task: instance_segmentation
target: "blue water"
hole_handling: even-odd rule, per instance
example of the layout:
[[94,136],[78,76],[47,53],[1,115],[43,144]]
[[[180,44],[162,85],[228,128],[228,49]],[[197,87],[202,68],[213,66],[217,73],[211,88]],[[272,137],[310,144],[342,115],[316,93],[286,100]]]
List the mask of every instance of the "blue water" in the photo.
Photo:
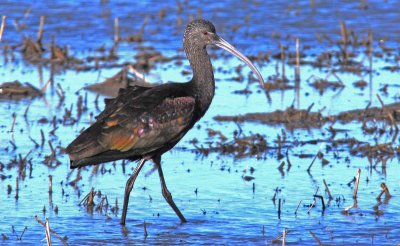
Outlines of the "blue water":
[[[36,214],[43,220],[48,217],[52,229],[62,236],[67,236],[69,245],[128,244],[232,244],[268,244],[285,229],[289,230],[285,243],[300,245],[316,243],[310,234],[309,229],[325,244],[366,245],[392,245],[400,242],[399,226],[399,162],[397,157],[387,160],[387,169],[371,168],[367,158],[350,155],[347,146],[339,146],[334,152],[326,150],[326,144],[296,146],[292,144],[288,152],[292,167],[288,171],[286,163],[283,175],[278,169],[280,162],[274,149],[269,150],[259,159],[252,157],[242,159],[216,153],[205,156],[196,154],[192,141],[196,137],[199,146],[218,142],[218,137],[208,137],[207,128],[221,131],[231,142],[234,132],[240,128],[244,135],[259,133],[266,138],[268,146],[277,147],[277,137],[285,129],[289,143],[318,139],[329,139],[329,123],[318,129],[286,131],[284,125],[271,126],[254,123],[217,122],[212,118],[217,115],[235,115],[256,112],[270,112],[294,105],[304,110],[314,102],[313,112],[323,109],[323,115],[333,115],[346,110],[365,108],[370,101],[372,106],[381,106],[375,94],[379,93],[386,104],[399,101],[400,95],[398,73],[386,71],[383,67],[396,64],[394,55],[399,55],[398,15],[392,10],[399,9],[399,1],[363,1],[316,2],[314,8],[309,1],[264,3],[255,1],[223,3],[214,1],[182,3],[182,12],[178,11],[177,2],[86,2],[52,1],[24,2],[2,1],[0,5],[0,15],[8,15],[7,24],[0,47],[20,44],[22,36],[36,36],[40,15],[46,16],[43,42],[47,48],[53,33],[57,44],[69,47],[70,54],[79,58],[100,54],[96,49],[103,45],[108,49],[113,43],[113,23],[115,17],[119,17],[121,37],[126,37],[137,32],[146,16],[150,16],[144,35],[144,43],[121,43],[118,50],[119,62],[133,61],[139,46],[152,46],[166,56],[182,55],[181,40],[184,27],[191,15],[195,17],[200,13],[216,25],[218,33],[248,55],[255,55],[260,52],[280,53],[279,43],[285,44],[292,53],[295,49],[295,38],[299,37],[303,48],[311,46],[306,52],[309,60],[323,51],[337,51],[339,47],[326,41],[318,42],[317,36],[327,35],[334,40],[340,40],[340,19],[362,39],[370,28],[374,36],[374,52],[380,53],[382,45],[395,48],[391,55],[384,54],[384,58],[374,57],[371,81],[368,73],[355,74],[342,72],[336,72],[346,87],[340,91],[328,90],[322,95],[310,86],[311,75],[323,78],[329,73],[329,68],[319,69],[306,65],[301,67],[300,97],[292,90],[271,92],[272,103],[268,103],[266,97],[255,83],[232,81],[236,74],[234,70],[241,62],[216,49],[209,49],[210,53],[217,54],[212,60],[217,81],[216,95],[210,109],[205,116],[174,149],[163,155],[163,167],[166,181],[176,203],[189,222],[182,225],[162,196],[157,174],[146,175],[154,165],[147,163],[138,178],[130,200],[126,229],[119,225],[125,183],[136,164],[127,162],[125,174],[120,163],[103,165],[107,172],[94,174],[92,166],[81,171],[82,178],[75,188],[67,184],[76,178],[77,170],[71,173],[67,156],[59,151],[78,135],[81,129],[88,126],[99,112],[95,106],[96,93],[87,93],[88,109],[74,126],[59,124],[54,136],[50,133],[53,129],[51,119],[63,120],[64,109],[73,105],[72,116],[77,117],[76,103],[79,95],[85,96],[82,86],[102,81],[118,72],[119,68],[78,72],[73,69],[67,69],[55,75],[55,85],[59,83],[65,91],[65,101],[60,105],[55,86],[47,88],[45,98],[17,101],[0,100],[0,162],[4,165],[0,174],[11,177],[0,181],[0,230],[8,239],[0,238],[1,244],[37,245],[46,243],[44,229],[34,218]],[[41,89],[50,76],[49,67],[30,64],[24,61],[17,48],[14,61],[0,59],[0,82],[17,80],[30,83]],[[191,75],[182,75],[181,70],[190,70],[185,59],[182,65],[176,65],[174,61],[158,65],[146,74],[147,79],[154,82],[187,81]],[[362,133],[360,121],[347,124],[335,123],[333,127],[346,130],[338,133],[335,139],[353,137],[372,144],[390,142],[391,136],[366,135]],[[107,197],[110,204],[108,210],[90,212],[78,204],[93,187]],[[20,176],[18,201],[14,198],[18,164],[7,165],[12,159],[26,156],[31,149],[32,174],[29,178],[29,164],[24,179]],[[328,196],[324,191],[323,178],[328,183],[334,198],[323,213],[321,203],[307,213],[317,188],[328,204]],[[356,174],[359,167],[362,171],[358,194],[358,208],[351,209],[351,215],[344,215],[340,211],[353,204],[353,185],[347,185]],[[382,214],[378,216],[374,208],[382,181],[387,184],[394,197],[378,207]],[[51,152],[47,140],[55,147],[60,166],[51,169],[42,162]],[[257,64],[265,78],[275,74],[277,59]],[[309,175],[306,171],[314,156],[320,149],[330,163],[324,167],[317,158]],[[362,90],[354,87],[353,82],[361,79],[367,80],[368,86]],[[360,51],[355,59],[369,67],[368,57]],[[13,23],[16,18],[27,27],[20,32],[15,31]],[[36,148],[30,138],[41,144],[41,128],[45,136],[45,146]],[[248,87],[252,93],[246,96],[232,93]],[[286,65],[286,74],[292,82],[294,67]],[[53,175],[53,191],[50,201],[48,175]],[[13,112],[17,113],[14,132],[10,132]],[[119,211],[115,214],[110,210],[118,198]],[[278,199],[282,200],[282,214],[278,219]],[[376,122],[376,126],[388,129],[387,122]],[[148,238],[143,235],[143,223],[147,224]],[[159,13],[162,8],[166,11],[165,17],[160,20]],[[246,182],[241,176],[251,176],[256,179]],[[378,90],[388,84],[388,94]],[[104,107],[102,95],[98,100],[100,109]],[[23,115],[29,103],[30,107],[26,120]],[[17,239],[26,226],[28,227],[21,240]],[[311,158],[299,158],[299,154],[309,154]],[[30,14],[23,20],[24,13],[31,7]],[[12,187],[12,194],[7,194],[7,185]],[[52,236],[53,244],[60,244],[56,237]],[[49,119],[49,123],[41,123],[40,118]],[[243,74],[247,79],[248,69],[243,68]],[[400,146],[398,137],[392,146]],[[278,186],[275,204],[272,199]],[[18,147],[13,150],[10,140]],[[298,214],[294,213],[301,200]],[[250,166],[256,170],[250,175]],[[178,25],[178,18],[182,18],[182,24]],[[53,211],[57,205],[58,213]]]

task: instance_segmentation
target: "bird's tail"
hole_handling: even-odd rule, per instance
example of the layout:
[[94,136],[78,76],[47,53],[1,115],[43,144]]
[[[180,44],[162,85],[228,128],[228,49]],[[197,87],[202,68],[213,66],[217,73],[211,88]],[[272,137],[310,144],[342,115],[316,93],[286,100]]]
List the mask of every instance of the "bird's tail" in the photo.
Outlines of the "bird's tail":
[[126,159],[135,160],[140,159],[139,155],[137,158],[130,156],[127,155],[127,153],[123,153],[114,151],[108,151],[95,156],[83,158],[78,160],[70,160],[70,167],[71,169],[85,167],[85,166],[94,165],[98,165],[98,164],[110,162],[122,159]]

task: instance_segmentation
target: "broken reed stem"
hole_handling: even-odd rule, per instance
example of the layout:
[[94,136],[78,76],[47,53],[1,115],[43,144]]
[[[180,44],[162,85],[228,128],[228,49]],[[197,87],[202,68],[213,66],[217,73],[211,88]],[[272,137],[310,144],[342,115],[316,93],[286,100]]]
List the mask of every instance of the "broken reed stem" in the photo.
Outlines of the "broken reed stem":
[[310,206],[308,211],[306,212],[309,214],[311,210],[315,205],[316,201],[316,196],[318,196],[317,193],[318,195],[319,187],[317,187],[317,189],[314,195],[313,201],[312,202]]
[[[271,244],[275,243],[276,242],[281,238],[284,236],[283,233],[273,239],[271,240]],[[291,230],[286,230],[285,228],[285,237],[290,231]]]
[[118,43],[120,39],[119,30],[119,20],[117,16],[114,20],[114,42],[117,43]]
[[52,81],[52,79],[50,78],[41,89],[41,92],[44,94],[48,86]]
[[287,233],[287,231],[285,228],[282,234],[282,246],[285,246],[286,237]]
[[13,139],[8,142],[12,145],[14,150],[17,148],[17,147],[13,141],[16,141]]
[[19,196],[19,177],[16,177],[16,192],[15,199],[18,200]]
[[[319,190],[319,186],[318,186],[314,195],[317,195]],[[315,201],[315,198],[314,199]]]
[[288,165],[287,171],[289,171],[292,165],[289,158],[288,151],[290,149],[286,149],[286,157]]
[[147,24],[150,19],[150,16],[148,15],[147,14],[144,20],[140,29],[139,34],[142,35],[144,34],[145,28]]
[[318,244],[319,245],[324,245],[322,243],[310,229],[309,232],[314,239]]
[[30,107],[31,103],[29,103],[26,108],[23,115],[25,119],[27,116],[27,114]]
[[[17,240],[22,240],[22,238],[27,229],[27,227],[26,225],[20,236],[15,235],[17,236]],[[4,235],[3,233],[2,235]]]
[[42,129],[40,130],[41,136],[41,147],[43,147],[44,146],[45,138],[44,134]]
[[1,42],[5,26],[6,18],[6,16],[2,16],[2,20],[0,28],[0,42]]
[[328,194],[329,198],[329,199],[333,199],[333,198],[330,191],[328,186],[324,178],[323,181],[323,182],[325,186],[325,188]]
[[311,204],[308,211],[306,212],[309,214],[311,210],[315,205],[316,201],[314,196],[314,199]]
[[361,171],[360,167],[357,172],[356,178],[354,191],[353,198],[356,199],[357,199],[357,195],[359,183]]
[[51,43],[50,47],[51,55],[51,60],[56,59],[56,48],[54,38],[54,34],[52,34],[51,37]]
[[302,201],[303,200],[300,200],[297,207],[295,211],[295,215],[297,215],[297,212],[299,208]]
[[382,196],[385,192],[386,191],[382,190],[379,195],[378,195],[376,199],[379,200],[380,200]]
[[10,131],[11,132],[15,131],[14,130],[14,128],[16,120],[16,115],[15,111],[12,115],[13,119]]
[[46,218],[45,227],[45,231],[47,246],[51,246],[52,245],[51,240],[50,229],[49,222],[48,218]]
[[39,147],[39,145],[33,138],[29,136],[29,139],[34,143],[35,147],[35,148]]
[[298,37],[297,39],[296,37],[296,61],[295,78],[296,82],[299,82],[300,80],[300,57],[299,42],[300,42]]
[[387,197],[391,197],[391,195],[387,186],[384,182],[382,184],[381,182],[381,187],[384,192],[385,192],[386,196]]
[[44,27],[45,16],[41,16],[40,19],[39,32],[38,30],[37,42],[40,43],[41,43],[43,37],[43,33]]
[[391,122],[392,126],[394,126],[397,131],[398,131],[398,127],[394,119],[392,114],[391,113],[385,106],[379,94],[377,92],[377,97],[381,104],[383,110],[388,116]]
[[[83,198],[79,204],[79,205],[90,206],[94,206],[94,196],[96,195],[96,191],[95,193],[94,188],[92,188],[90,192]],[[78,174],[79,176],[79,173]]]
[[325,210],[326,208],[323,196],[319,195],[314,195],[314,199],[316,197],[320,199],[322,203],[322,210]]
[[348,58],[347,46],[348,42],[348,35],[344,21],[340,21],[341,34],[342,38],[343,48],[344,61],[346,62]]
[[384,182],[380,184],[382,185],[381,186],[382,190],[380,194],[378,195],[377,200],[380,200],[383,194],[385,194],[386,198],[391,198],[391,195],[387,186]]
[[147,226],[145,220],[144,223],[144,238],[146,239],[148,235],[147,230]]
[[319,155],[319,150],[318,152],[313,159],[309,166],[307,170],[307,172],[310,172],[310,170],[316,159]]
[[49,192],[51,195],[52,191],[52,175],[49,175]]
[[373,47],[372,45],[373,41],[373,35],[371,30],[369,30],[368,33],[368,43],[367,47],[369,60],[370,64],[368,65],[370,65],[369,70],[370,68],[370,72],[372,75],[372,63]]
[[[63,238],[54,231],[53,229],[49,228],[49,232],[51,233],[60,240],[63,244],[64,245],[68,246],[68,242],[67,244],[66,239],[67,241],[66,237]],[[46,229],[46,224],[36,215],[34,216],[38,223],[45,227]]]
[[48,140],[48,144],[53,156],[57,155],[56,154],[55,150],[52,145],[51,140]]
[[385,194],[385,191],[383,190],[382,189],[380,194],[379,192],[379,194],[376,198],[376,200],[381,200],[383,194]]
[[281,199],[279,199],[278,202],[278,217],[280,220],[281,210]]
[[282,69],[282,81],[283,83],[286,79],[285,72],[285,53],[284,46],[281,44],[280,43],[281,53]]

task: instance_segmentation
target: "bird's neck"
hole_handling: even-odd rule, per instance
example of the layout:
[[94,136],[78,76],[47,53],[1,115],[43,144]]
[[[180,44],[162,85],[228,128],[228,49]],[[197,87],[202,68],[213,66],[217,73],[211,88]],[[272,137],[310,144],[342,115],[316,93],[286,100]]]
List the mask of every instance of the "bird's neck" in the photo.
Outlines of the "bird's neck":
[[214,96],[215,90],[215,84],[213,70],[211,62],[207,52],[206,48],[198,48],[196,49],[191,49],[186,51],[191,67],[193,71],[193,78],[191,82],[193,87],[193,92],[196,98],[197,105],[199,110],[200,116],[201,117],[205,114],[211,103]]

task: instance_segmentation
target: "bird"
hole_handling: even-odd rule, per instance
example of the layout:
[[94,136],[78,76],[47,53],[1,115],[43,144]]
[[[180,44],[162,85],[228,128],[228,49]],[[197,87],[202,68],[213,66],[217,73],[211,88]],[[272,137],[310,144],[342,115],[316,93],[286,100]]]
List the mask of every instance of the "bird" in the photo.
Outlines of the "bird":
[[139,161],[132,174],[126,182],[123,207],[120,224],[125,225],[130,194],[139,173],[146,162],[151,160],[158,172],[162,190],[162,194],[166,201],[174,211],[182,223],[187,221],[174,202],[171,194],[166,185],[161,164],[161,156],[174,147],[195,124],[203,117],[210,106],[215,93],[215,82],[213,68],[206,47],[211,45],[219,47],[231,53],[246,63],[257,77],[262,88],[264,84],[264,80],[260,73],[251,61],[234,47],[218,35],[214,26],[209,20],[198,19],[190,22],[185,29],[183,37],[183,46],[193,73],[192,79],[186,83],[171,82],[151,87],[137,86],[129,86],[120,90],[117,97],[105,100],[105,109],[96,117],[96,121],[67,146],[66,151],[70,160],[70,168],[79,168],[90,165],[94,165],[124,159],[132,161]]

